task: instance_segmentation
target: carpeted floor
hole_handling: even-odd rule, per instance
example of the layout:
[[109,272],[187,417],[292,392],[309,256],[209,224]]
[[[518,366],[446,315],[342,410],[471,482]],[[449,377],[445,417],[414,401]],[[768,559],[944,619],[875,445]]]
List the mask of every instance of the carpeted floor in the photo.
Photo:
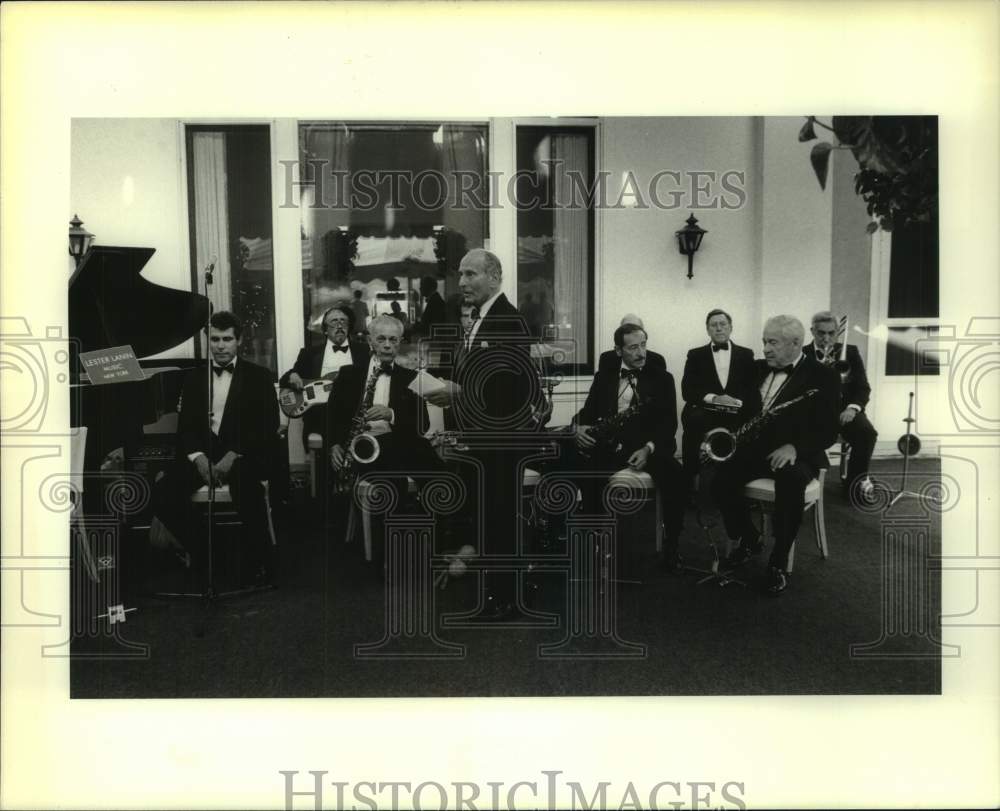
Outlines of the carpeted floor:
[[[619,574],[643,582],[618,584],[613,607],[588,619],[600,632],[589,637],[573,633],[584,609],[570,611],[566,573],[544,570],[532,576],[534,607],[557,623],[551,627],[466,629],[444,626],[444,616],[475,608],[476,577],[454,579],[434,593],[433,630],[447,659],[356,656],[355,646],[379,642],[387,631],[386,588],[379,568],[364,562],[360,543],[343,544],[343,534],[324,532],[321,518],[303,506],[283,527],[276,590],[214,600],[153,597],[149,591],[184,575],[163,557],[155,557],[126,589],[128,605],[137,607],[112,633],[80,634],[74,645],[70,687],[73,698],[188,697],[524,696],[834,694],[935,694],[941,691],[941,664],[936,644],[940,607],[940,578],[927,561],[940,553],[940,516],[911,499],[863,512],[843,501],[837,482],[828,482],[825,499],[830,558],[822,561],[814,544],[811,517],[803,521],[790,588],[776,599],[763,596],[757,587],[766,556],[745,567],[750,586],[702,584],[695,573],[668,574],[657,571],[650,509],[623,522]],[[712,551],[689,511],[681,551],[690,566],[709,565]],[[428,634],[403,627],[389,653],[428,649]],[[939,461],[925,458],[911,465],[911,490],[939,477]],[[896,472],[898,460],[876,460],[872,474]],[[569,638],[572,656],[559,658],[546,650]],[[148,655],[135,657],[129,644],[148,644]]]

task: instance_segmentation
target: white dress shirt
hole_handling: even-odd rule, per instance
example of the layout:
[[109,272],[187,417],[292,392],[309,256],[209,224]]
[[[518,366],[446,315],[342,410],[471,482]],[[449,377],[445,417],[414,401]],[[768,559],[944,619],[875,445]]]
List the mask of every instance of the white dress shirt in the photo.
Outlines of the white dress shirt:
[[[376,383],[372,405],[388,406],[390,394],[391,376],[387,374],[382,374]],[[370,423],[368,430],[376,435],[391,432],[394,415],[388,420],[375,420]],[[377,357],[373,355],[370,362],[367,375],[365,379],[365,391],[373,375],[380,366]]]
[[[762,412],[767,410],[771,405],[787,380],[789,375],[783,371],[779,370],[773,370],[767,374],[762,382],[760,389],[760,393],[762,402]],[[791,366],[796,367],[801,363],[804,356],[801,350],[798,356],[792,363]]]
[[473,344],[478,333],[480,325],[490,310],[493,304],[499,297],[503,291],[499,291],[484,302],[479,308],[479,317],[474,320],[466,343],[466,348],[469,349]]
[[[724,390],[728,382],[732,352],[732,342],[726,341],[727,350],[713,351],[713,342],[710,342],[709,346],[719,381]],[[712,403],[717,394],[709,393],[704,396],[703,400],[707,403]]]
[[[235,367],[238,361],[235,357],[232,362],[234,368],[232,373],[225,371],[217,375],[214,370],[216,364],[212,360],[212,409],[210,415],[210,427],[213,434],[218,437],[222,420],[235,372]],[[188,454],[189,460],[194,461],[199,455],[203,455],[203,451],[196,451]]]
[[[620,367],[619,374],[620,381],[618,395],[618,413],[625,411],[630,405],[635,392],[630,384],[628,379],[620,377],[622,369],[633,372],[637,381],[640,370],[634,369],[630,369],[623,361]],[[655,451],[655,443],[649,440],[645,445],[651,453]]]
[[345,341],[346,351],[334,351],[332,342],[327,339],[320,373],[321,377],[325,376],[331,372],[339,370],[342,366],[351,365],[353,361],[350,348],[349,341]]

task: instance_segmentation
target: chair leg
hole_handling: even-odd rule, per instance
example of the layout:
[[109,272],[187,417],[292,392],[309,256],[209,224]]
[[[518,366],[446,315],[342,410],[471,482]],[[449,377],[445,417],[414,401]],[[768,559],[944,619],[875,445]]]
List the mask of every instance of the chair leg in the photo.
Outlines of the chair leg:
[[346,528],[344,542],[349,544],[353,541],[357,525],[357,513],[358,509],[352,497],[351,499],[348,513],[347,526]]
[[309,456],[310,478],[310,495],[311,499],[315,499],[317,494],[317,455],[315,450],[310,450],[308,456]]
[[659,489],[657,489],[655,494],[656,544],[656,550],[658,553],[662,552],[664,539],[664,525],[663,506]]
[[371,512],[364,508],[361,515],[362,519],[362,525],[365,560],[370,563],[372,559],[372,531]]
[[828,548],[825,525],[824,501],[822,495],[817,502],[815,507],[814,524],[817,543],[822,559],[828,558]]
[[795,541],[793,541],[788,554],[787,571],[790,575],[793,571],[794,566],[795,550]]
[[269,493],[269,482],[267,481],[262,482],[263,487],[267,521],[269,536],[271,540],[272,546],[277,546],[277,540],[273,522],[272,511]]
[[87,572],[89,579],[93,582],[99,582],[99,576],[97,566],[91,549],[87,532],[85,519],[81,512],[73,521],[72,530],[76,536],[83,564]]

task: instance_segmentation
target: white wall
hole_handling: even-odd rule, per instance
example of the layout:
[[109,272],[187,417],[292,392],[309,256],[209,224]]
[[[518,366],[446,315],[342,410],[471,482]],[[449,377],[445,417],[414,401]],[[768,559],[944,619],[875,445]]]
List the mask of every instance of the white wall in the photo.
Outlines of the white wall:
[[[150,247],[157,250],[143,270],[144,278],[157,284],[184,290],[191,290],[186,196],[186,180],[183,175],[181,128],[177,119],[73,119],[71,127],[71,153],[70,208],[84,221],[86,229],[95,234],[97,245]],[[176,357],[191,356],[193,343],[189,341],[166,354]]]

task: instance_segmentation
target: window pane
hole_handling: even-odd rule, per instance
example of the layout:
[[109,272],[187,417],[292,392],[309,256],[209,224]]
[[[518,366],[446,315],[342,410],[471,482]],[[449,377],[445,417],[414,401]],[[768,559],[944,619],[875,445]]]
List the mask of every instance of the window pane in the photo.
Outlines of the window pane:
[[215,310],[232,310],[244,324],[241,355],[276,372],[270,156],[270,139],[268,126],[191,126],[186,129],[189,175],[189,200],[191,215],[192,288],[205,293],[205,268],[214,263],[213,283],[208,293]]
[[550,347],[559,347],[556,364],[564,374],[588,373],[593,369],[594,356],[591,337],[593,320],[593,202],[588,196],[594,180],[594,129],[586,128],[518,127],[516,139],[518,181],[516,187],[518,263],[518,306],[533,332]]
[[892,233],[888,317],[901,318],[939,317],[939,271],[938,224],[936,216],[931,222],[896,227]]
[[938,327],[916,326],[914,327],[889,327],[886,354],[886,376],[940,375],[937,340]]
[[[300,195],[304,321],[307,345],[316,333],[323,312],[337,302],[351,302],[359,322],[387,312],[397,314],[409,331],[420,323],[426,306],[419,289],[422,277],[431,277],[446,305],[446,319],[458,323],[457,267],[466,250],[484,246],[488,237],[487,125],[441,123],[386,123],[308,122],[299,126],[301,173]],[[356,322],[357,332],[365,326]]]

